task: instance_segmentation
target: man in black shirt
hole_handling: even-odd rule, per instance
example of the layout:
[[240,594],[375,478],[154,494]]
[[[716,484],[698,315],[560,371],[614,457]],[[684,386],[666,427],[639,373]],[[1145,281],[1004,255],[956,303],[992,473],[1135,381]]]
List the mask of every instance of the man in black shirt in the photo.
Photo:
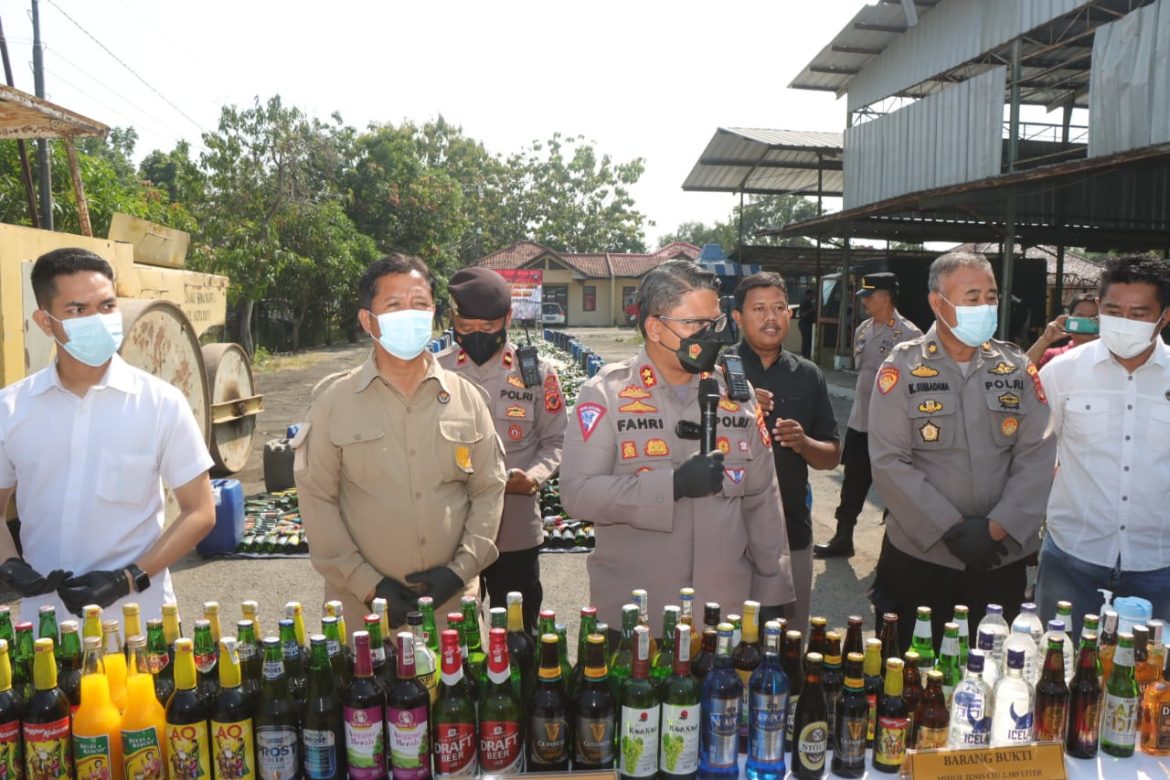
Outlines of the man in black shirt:
[[836,422],[822,372],[815,364],[781,348],[791,322],[784,279],[777,273],[762,272],[745,278],[736,289],[733,316],[742,333],[742,342],[735,348],[743,361],[748,380],[756,390],[776,445],[772,448],[787,527],[797,601],[784,609],[790,626],[806,632],[809,618],[812,576],[811,489],[808,482],[808,467],[826,471],[836,468],[840,459],[840,444]]

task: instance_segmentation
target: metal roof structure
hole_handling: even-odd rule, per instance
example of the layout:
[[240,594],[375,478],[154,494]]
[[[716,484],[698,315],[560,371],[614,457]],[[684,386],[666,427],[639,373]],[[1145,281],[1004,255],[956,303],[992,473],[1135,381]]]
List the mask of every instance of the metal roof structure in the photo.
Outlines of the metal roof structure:
[[17,89],[0,84],[0,139],[12,140],[48,138],[55,139],[98,136],[103,138],[109,131],[109,127],[99,122]]
[[[789,276],[815,276],[818,272],[818,253],[820,257],[819,272],[839,272],[845,258],[844,249],[834,246],[813,246],[777,245],[748,245],[736,249],[729,256],[732,260]],[[871,261],[886,259],[892,254],[888,249],[859,246],[850,248],[849,261],[852,266]],[[932,259],[941,253],[932,251],[900,249],[893,253],[900,257],[920,257]]]
[[684,191],[724,192],[769,195],[781,194],[839,196],[843,190],[843,134],[839,132],[818,132],[741,128],[718,128],[683,184]]

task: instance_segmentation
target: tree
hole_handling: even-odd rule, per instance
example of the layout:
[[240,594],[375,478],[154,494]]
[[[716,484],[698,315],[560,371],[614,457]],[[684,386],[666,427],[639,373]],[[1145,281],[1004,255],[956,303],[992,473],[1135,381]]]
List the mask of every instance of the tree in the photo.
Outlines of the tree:
[[144,158],[139,167],[139,175],[145,182],[165,190],[171,201],[186,204],[188,208],[195,209],[202,205],[206,196],[207,177],[196,161],[191,158],[190,145],[187,141],[181,139],[170,153],[164,153],[159,150],[152,151]]
[[[743,220],[742,231],[743,243],[754,245],[807,245],[807,239],[798,238],[755,237],[756,230],[782,226],[816,217],[816,201],[799,196],[781,195],[776,196],[754,196],[744,204],[742,211]],[[731,253],[740,243],[740,205],[735,205],[726,221],[718,221],[709,226],[700,222],[684,222],[676,230],[661,237],[659,245],[665,245],[673,241],[688,241],[701,246],[707,243],[719,243],[726,253]]]

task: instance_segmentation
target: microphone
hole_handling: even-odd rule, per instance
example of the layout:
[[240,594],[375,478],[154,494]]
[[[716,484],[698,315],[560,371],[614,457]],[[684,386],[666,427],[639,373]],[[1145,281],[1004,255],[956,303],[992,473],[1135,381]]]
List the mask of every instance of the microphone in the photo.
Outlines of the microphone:
[[700,445],[700,453],[706,454],[716,449],[716,431],[718,423],[716,409],[721,396],[716,379],[708,377],[700,380],[698,391],[698,401],[700,408],[700,428],[701,432]]

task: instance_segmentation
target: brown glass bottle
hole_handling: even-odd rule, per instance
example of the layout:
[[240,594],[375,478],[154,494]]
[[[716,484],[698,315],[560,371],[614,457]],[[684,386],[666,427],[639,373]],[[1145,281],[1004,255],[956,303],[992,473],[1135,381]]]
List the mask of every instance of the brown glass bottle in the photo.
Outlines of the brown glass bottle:
[[716,630],[712,628],[704,629],[700,651],[691,664],[692,674],[701,682],[706,676],[712,667],[717,647],[718,634]]
[[1076,668],[1070,688],[1069,721],[1066,737],[1066,753],[1074,758],[1087,759],[1096,757],[1099,751],[1099,729],[1101,704],[1103,692],[1101,682],[1097,675],[1097,636],[1094,632],[1083,633]]
[[1070,692],[1064,677],[1063,637],[1050,636],[1041,675],[1036,687],[1035,712],[1033,738],[1035,742],[1064,742],[1069,718]]
[[886,660],[886,673],[882,697],[879,702],[872,765],[875,770],[888,773],[895,773],[899,771],[907,748],[907,737],[911,727],[909,711],[903,695],[904,677],[902,660],[895,658]]
[[939,670],[930,670],[927,675],[927,686],[913,716],[913,736],[908,745],[917,750],[939,749],[947,747],[949,736],[949,712],[943,687],[943,673]]
[[906,734],[907,740],[907,747],[911,748],[915,746],[912,740],[914,732],[914,716],[923,697],[923,685],[921,673],[919,667],[919,654],[913,650],[909,650],[904,654],[902,697],[905,704],[909,723]]
[[[790,630],[785,633],[784,641],[781,651],[781,665],[789,681],[790,686],[789,699],[789,707],[785,739],[787,744],[794,747],[795,723],[795,714],[803,688],[805,678],[801,650],[802,640],[801,633],[796,630]],[[818,668],[817,674],[819,680],[822,669]],[[827,704],[826,706],[826,729],[827,727]],[[795,760],[791,768],[795,771]],[[824,656],[818,656],[822,663]]]
[[842,650],[843,656],[847,658],[848,654],[852,653],[856,653],[864,655],[864,638],[863,634],[864,624],[864,619],[860,616],[853,615],[848,617],[846,633],[844,639]]
[[888,659],[901,657],[902,653],[900,647],[898,628],[899,619],[897,613],[887,612],[882,615],[881,629],[879,636],[882,643],[882,656],[883,662]]
[[832,748],[833,753],[831,768],[833,775],[844,778],[859,778],[865,774],[866,736],[868,724],[868,706],[863,685],[863,655],[859,653],[849,653],[845,661],[843,690],[836,704],[835,727]]
[[541,636],[541,657],[536,686],[527,708],[528,728],[527,765],[527,772],[568,771],[570,757],[569,706],[565,683],[559,661],[558,636],[547,633]]
[[820,653],[823,657],[827,649],[827,619],[823,617],[815,616],[810,618],[809,625],[809,629],[806,652],[810,652]]
[[582,686],[574,706],[574,770],[598,770],[611,769],[614,765],[614,752],[617,717],[617,706],[607,681],[608,674],[604,648],[604,637],[600,634],[592,634],[587,637],[585,668]]
[[799,700],[794,705],[790,697],[790,705],[795,711],[793,722],[794,737],[791,741],[791,770],[794,777],[800,780],[814,780],[824,775],[828,750],[828,716],[821,675],[823,656],[818,653],[807,653],[803,666],[804,673]]

